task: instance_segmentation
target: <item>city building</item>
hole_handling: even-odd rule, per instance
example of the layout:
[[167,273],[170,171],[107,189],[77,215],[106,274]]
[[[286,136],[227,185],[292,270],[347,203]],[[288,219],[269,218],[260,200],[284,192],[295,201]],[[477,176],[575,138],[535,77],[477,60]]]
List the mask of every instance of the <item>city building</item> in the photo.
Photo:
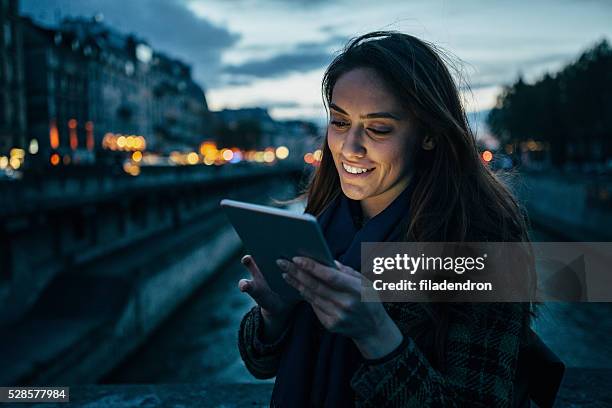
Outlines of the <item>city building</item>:
[[197,147],[205,137],[208,110],[203,90],[191,79],[191,69],[187,64],[155,52],[149,44],[133,35],[124,35],[105,25],[100,17],[89,18],[65,18],[57,28],[41,27],[27,18],[23,18],[27,87],[27,109],[31,135],[39,140],[40,150],[39,160],[57,165],[59,156],[64,164],[79,162],[93,162],[96,158],[113,156],[112,150],[134,150],[129,146],[114,145],[114,141],[131,140],[145,140],[146,150],[167,152],[173,149],[184,150]]
[[0,0],[0,156],[8,157],[10,150],[15,148],[26,149],[28,144],[26,137],[27,126],[26,117],[25,91],[22,29],[18,15],[18,0]]
[[244,108],[242,109],[225,109],[214,113],[216,124],[215,133],[218,137],[217,142],[220,146],[235,146],[245,149],[264,149],[270,147],[284,146],[288,148],[291,158],[302,157],[304,153],[318,148],[319,132],[315,124],[307,121],[298,120],[278,121],[274,120],[265,108]]
[[180,61],[156,52],[152,58],[153,104],[153,124],[155,136],[165,151],[192,149],[198,146],[210,131],[210,116],[204,92],[201,87],[192,80],[190,66]]

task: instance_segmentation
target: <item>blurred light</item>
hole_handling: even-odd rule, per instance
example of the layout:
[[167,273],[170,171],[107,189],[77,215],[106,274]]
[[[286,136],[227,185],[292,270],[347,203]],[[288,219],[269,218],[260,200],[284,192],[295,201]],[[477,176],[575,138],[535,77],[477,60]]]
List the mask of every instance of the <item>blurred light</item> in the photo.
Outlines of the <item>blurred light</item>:
[[313,153],[313,157],[315,161],[321,161],[322,155],[322,151],[319,149],[318,149]]
[[177,164],[182,164],[182,160],[181,155],[180,153],[176,151],[172,151],[169,157],[171,161]]
[[275,153],[277,158],[281,160],[283,160],[287,158],[289,154],[289,149],[285,146],[279,146],[278,148],[277,146]]
[[85,125],[86,133],[86,146],[89,151],[92,151],[94,148],[94,143],[93,126],[93,122],[91,121],[87,121]]
[[38,153],[39,149],[39,145],[37,139],[31,139],[29,146],[29,153],[33,155]]
[[125,172],[133,176],[138,176],[140,173],[140,168],[139,166],[128,161],[124,163],[123,168]]
[[69,133],[69,138],[70,146],[72,150],[76,150],[78,146],[77,126],[77,122],[75,119],[71,119],[68,121]]
[[64,165],[66,165],[70,164],[71,160],[71,157],[68,155],[64,155],[63,157],[63,161]]
[[242,161],[243,157],[243,153],[239,150],[235,150],[237,151],[233,151],[233,156],[230,162],[232,163],[236,163]]
[[55,153],[53,154],[52,154],[50,158],[50,162],[53,166],[57,166],[60,162],[60,158],[59,154]]
[[304,155],[304,161],[309,164],[312,164],[315,160],[313,154],[309,152]]
[[116,144],[120,149],[124,149],[122,148],[126,147],[126,137],[122,135],[123,136],[119,136],[116,140]]
[[9,163],[10,167],[16,170],[21,166],[21,159],[15,156],[14,156],[9,159]]
[[264,152],[258,151],[254,153],[254,160],[257,162],[264,162]]
[[18,148],[12,148],[9,153],[11,157],[15,157],[19,159],[23,159],[25,156],[25,150]]
[[229,161],[233,159],[234,153],[232,150],[228,149],[223,149],[222,152],[222,157],[225,161]]
[[536,151],[538,147],[538,145],[535,141],[530,139],[527,143],[527,147],[529,151]]
[[272,151],[268,150],[264,152],[263,157],[263,158],[266,163],[270,163],[274,161],[275,159],[275,155],[274,151]]
[[190,152],[187,156],[187,161],[190,165],[194,165],[198,163],[199,162],[199,158],[197,153],[195,152]]
[[9,162],[9,161],[8,157],[4,156],[0,156],[0,169],[4,169],[8,166]]
[[49,135],[50,139],[50,145],[52,149],[57,149],[59,146],[59,134],[55,120],[51,120],[50,127]]
[[132,160],[136,162],[140,162],[141,161],[143,156],[141,151],[136,151],[132,153]]
[[209,157],[205,157],[204,159],[204,163],[205,165],[209,165],[209,166],[215,163],[215,161],[210,159]]
[[217,147],[215,143],[211,141],[204,141],[200,146],[199,150],[201,154],[210,160],[215,160],[217,156]]
[[482,154],[482,159],[486,162],[488,163],[489,162],[493,159],[493,155],[491,151],[487,150],[485,150]]

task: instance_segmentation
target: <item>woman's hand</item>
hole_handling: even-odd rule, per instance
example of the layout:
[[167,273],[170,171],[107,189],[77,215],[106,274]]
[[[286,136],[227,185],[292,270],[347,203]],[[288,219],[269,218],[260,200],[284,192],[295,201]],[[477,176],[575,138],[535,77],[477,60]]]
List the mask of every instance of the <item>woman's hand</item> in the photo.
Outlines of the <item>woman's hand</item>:
[[293,304],[285,301],[276,293],[272,291],[251,255],[246,255],[241,259],[241,263],[251,272],[252,279],[241,279],[238,283],[240,291],[248,294],[260,307],[262,316],[264,319],[264,341],[272,341],[280,335],[285,326],[288,317],[292,308]]
[[282,275],[288,283],[299,291],[306,301],[310,303],[319,320],[326,329],[352,338],[364,357],[370,359],[374,359],[382,357],[394,350],[402,342],[403,336],[397,326],[388,315],[381,302],[361,302],[362,282],[365,278],[357,271],[336,261],[339,270],[325,266],[309,258],[301,257],[294,257],[291,262],[283,260],[277,260],[278,265],[286,272]]

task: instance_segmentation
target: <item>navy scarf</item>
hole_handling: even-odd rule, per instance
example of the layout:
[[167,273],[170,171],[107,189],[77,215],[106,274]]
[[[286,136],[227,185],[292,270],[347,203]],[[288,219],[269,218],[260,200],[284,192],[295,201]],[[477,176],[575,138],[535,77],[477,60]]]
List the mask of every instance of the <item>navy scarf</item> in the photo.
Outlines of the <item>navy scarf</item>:
[[[273,392],[271,405],[277,407],[354,407],[354,393],[350,385],[351,378],[363,360],[361,355],[351,338],[330,332],[322,326],[308,302],[301,302],[296,307],[292,332],[282,355]],[[410,184],[391,204],[380,213],[361,226],[362,213],[359,201],[349,199],[342,192],[322,213],[318,219],[329,247],[334,258],[358,271],[361,269],[361,242],[403,241],[404,226],[401,222],[407,219],[412,189]]]

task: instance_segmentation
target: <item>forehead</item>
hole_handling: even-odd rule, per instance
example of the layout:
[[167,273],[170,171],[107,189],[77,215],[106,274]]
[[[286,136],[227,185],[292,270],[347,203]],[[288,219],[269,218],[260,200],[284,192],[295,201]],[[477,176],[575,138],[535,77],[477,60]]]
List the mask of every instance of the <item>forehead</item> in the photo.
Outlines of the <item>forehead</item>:
[[336,82],[333,89],[331,102],[351,114],[365,114],[375,112],[394,112],[398,114],[402,113],[401,106],[393,94],[375,71],[369,68],[356,68],[340,76]]

